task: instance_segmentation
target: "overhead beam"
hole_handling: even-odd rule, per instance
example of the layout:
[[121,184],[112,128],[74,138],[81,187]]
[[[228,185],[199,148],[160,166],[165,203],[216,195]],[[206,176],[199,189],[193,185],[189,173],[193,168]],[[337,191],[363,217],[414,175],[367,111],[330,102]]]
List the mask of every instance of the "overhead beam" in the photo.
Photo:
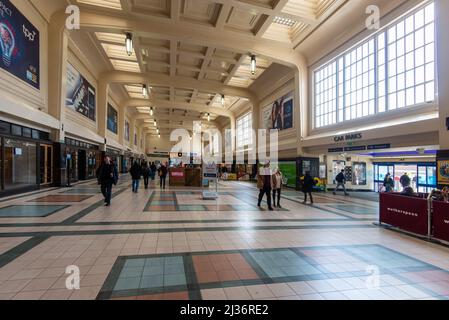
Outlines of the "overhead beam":
[[222,108],[210,107],[205,105],[193,104],[185,102],[185,103],[180,102],[164,101],[160,101],[156,100],[152,101],[145,99],[128,99],[124,104],[125,108],[136,107],[147,107],[151,105],[155,106],[156,108],[171,109],[190,110],[200,112],[209,112],[215,114],[219,116],[230,117],[234,117],[233,113],[228,110]]
[[109,84],[115,83],[120,84],[131,84],[148,83],[152,86],[161,86],[177,88],[196,89],[200,91],[210,92],[239,97],[243,98],[252,99],[255,97],[254,93],[247,89],[225,85],[218,82],[216,83],[205,80],[199,80],[186,77],[177,76],[175,77],[164,75],[157,73],[143,73],[145,74],[121,71],[113,71],[102,74],[100,80]]

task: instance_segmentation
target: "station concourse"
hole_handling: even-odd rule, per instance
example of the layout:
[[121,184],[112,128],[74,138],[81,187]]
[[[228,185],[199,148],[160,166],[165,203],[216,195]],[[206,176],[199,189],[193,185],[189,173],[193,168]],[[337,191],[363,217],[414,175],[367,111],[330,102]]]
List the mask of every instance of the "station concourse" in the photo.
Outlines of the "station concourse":
[[[0,273],[0,300],[449,300],[449,75],[448,0],[2,0],[0,8]],[[314,202],[303,200],[309,190]]]

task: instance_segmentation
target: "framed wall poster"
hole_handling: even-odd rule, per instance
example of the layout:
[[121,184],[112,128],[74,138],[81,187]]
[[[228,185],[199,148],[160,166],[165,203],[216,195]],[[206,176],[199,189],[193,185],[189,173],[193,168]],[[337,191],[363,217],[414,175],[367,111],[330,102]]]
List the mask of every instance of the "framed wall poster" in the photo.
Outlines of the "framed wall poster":
[[352,172],[352,184],[355,185],[363,185],[363,186],[367,184],[367,164],[364,162],[355,162],[353,163]]
[[2,58],[0,61],[0,68],[17,77],[21,80],[31,85],[36,89],[40,89],[40,34],[38,30],[9,0],[2,0],[0,3],[0,46]]
[[67,65],[67,83],[66,104],[68,108],[83,115],[93,121],[96,121],[96,92],[94,87],[82,76],[80,72],[73,67],[69,62]]
[[125,120],[125,125],[124,136],[126,137],[124,137],[126,141],[130,141],[130,126],[129,122]]
[[282,131],[288,129],[293,128],[293,120],[294,98],[294,91],[290,92],[290,93],[275,101],[271,104],[265,107],[262,112],[263,122],[263,128],[270,130],[271,129]]
[[118,113],[114,107],[112,105],[108,104],[107,117],[107,126],[108,130],[116,134],[118,133]]
[[437,162],[438,178],[438,184],[443,185],[449,185],[449,160],[440,160]]

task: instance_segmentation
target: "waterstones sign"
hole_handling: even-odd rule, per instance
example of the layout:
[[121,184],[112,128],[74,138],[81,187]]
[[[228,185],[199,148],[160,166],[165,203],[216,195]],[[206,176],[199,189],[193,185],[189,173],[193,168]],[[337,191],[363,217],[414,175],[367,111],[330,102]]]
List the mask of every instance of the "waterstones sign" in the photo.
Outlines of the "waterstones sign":
[[363,137],[362,133],[351,133],[353,134],[340,135],[336,136],[333,138],[334,142],[346,142],[350,141],[361,140]]

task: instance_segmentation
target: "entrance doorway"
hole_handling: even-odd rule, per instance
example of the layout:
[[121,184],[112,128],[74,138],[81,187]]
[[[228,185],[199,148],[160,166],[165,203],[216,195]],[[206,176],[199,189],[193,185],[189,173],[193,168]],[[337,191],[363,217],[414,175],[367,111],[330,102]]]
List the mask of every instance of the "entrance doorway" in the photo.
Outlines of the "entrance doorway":
[[415,191],[425,193],[431,192],[436,186],[436,165],[432,163],[389,163],[387,164],[374,164],[374,169],[375,191],[379,192],[382,188],[385,177],[389,173],[392,177],[394,179],[396,192],[402,192],[403,189],[400,183],[400,179],[405,173],[409,176],[411,181],[411,185]]
[[50,145],[40,145],[40,184],[46,186],[44,185],[49,185],[53,183],[53,147]]

